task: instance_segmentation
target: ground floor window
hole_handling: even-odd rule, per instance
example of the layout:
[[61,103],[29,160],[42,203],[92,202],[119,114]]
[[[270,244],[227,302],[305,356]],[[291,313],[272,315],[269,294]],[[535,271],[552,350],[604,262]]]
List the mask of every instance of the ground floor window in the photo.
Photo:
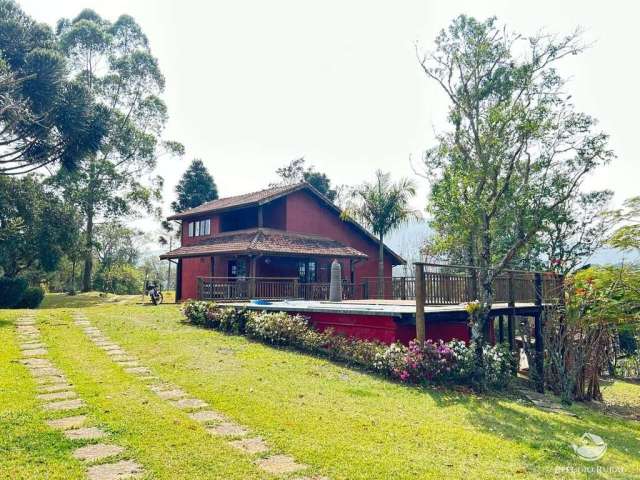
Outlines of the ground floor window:
[[317,282],[317,264],[315,260],[305,260],[298,262],[298,273],[300,281],[306,283]]

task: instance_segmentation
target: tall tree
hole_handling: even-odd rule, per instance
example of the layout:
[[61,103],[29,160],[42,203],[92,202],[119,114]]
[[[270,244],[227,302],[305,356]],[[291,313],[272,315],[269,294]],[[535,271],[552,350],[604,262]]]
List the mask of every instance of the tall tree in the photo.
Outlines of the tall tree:
[[204,203],[218,198],[217,187],[212,176],[211,176],[201,159],[194,159],[189,166],[176,186],[177,201],[172,202],[171,207],[175,213],[196,207]]
[[112,23],[102,18],[92,10],[83,10],[74,20],[59,20],[57,28],[59,44],[69,59],[74,80],[88,91],[97,106],[108,113],[108,131],[97,154],[84,156],[77,159],[78,168],[72,172],[62,172],[56,180],[65,187],[67,196],[79,206],[85,220],[85,243],[83,291],[90,290],[93,267],[94,229],[96,221],[134,214],[142,208],[149,212],[161,194],[162,178],[152,175],[159,154],[162,149],[181,154],[182,146],[173,142],[163,142],[161,137],[167,118],[166,106],[159,96],[164,87],[164,80],[156,59],[151,54],[147,39],[140,27],[130,16],[124,15]]
[[418,213],[410,208],[409,202],[416,192],[415,184],[411,180],[404,178],[396,182],[392,182],[390,174],[377,170],[375,174],[375,181],[371,183],[366,182],[351,191],[352,203],[343,211],[343,219],[353,217],[362,223],[378,237],[379,247],[377,292],[380,299],[384,296],[384,237],[408,221],[418,217]]
[[617,222],[621,222],[625,224],[618,228],[613,234],[609,240],[610,245],[621,250],[640,250],[640,196],[627,199],[624,203],[623,208],[609,213],[609,216]]
[[96,109],[83,86],[67,80],[65,59],[56,44],[55,36],[49,27],[35,22],[29,17],[12,0],[0,0],[0,147],[0,175],[21,175],[55,163],[60,163],[68,168],[74,167],[77,157],[95,152],[98,148],[105,130],[104,111]]
[[285,184],[293,184],[301,182],[307,182],[331,201],[335,201],[338,195],[338,191],[331,186],[331,182],[327,175],[321,172],[316,171],[313,166],[307,167],[304,157],[292,160],[288,165],[276,169],[276,174],[280,177],[281,181],[273,185]]
[[[476,349],[476,379],[479,389],[484,387],[483,349],[493,297],[493,281],[540,232],[550,218],[556,216],[566,202],[575,197],[586,174],[614,157],[608,146],[608,136],[595,130],[596,121],[592,117],[575,111],[564,80],[554,68],[559,60],[583,51],[578,31],[562,38],[546,35],[525,37],[498,26],[495,18],[481,21],[462,15],[437,37],[435,51],[418,58],[426,76],[442,88],[450,102],[448,119],[451,127],[438,136],[438,144],[425,155],[426,168],[433,178],[429,207],[440,244],[461,252],[467,264],[474,267],[480,308],[473,321],[472,334]],[[496,238],[510,238],[509,242],[497,242]]]
[[3,276],[14,277],[29,271],[48,272],[56,269],[61,258],[68,250],[79,233],[79,220],[73,206],[64,203],[55,192],[45,186],[33,175],[19,177],[0,176],[0,269]]

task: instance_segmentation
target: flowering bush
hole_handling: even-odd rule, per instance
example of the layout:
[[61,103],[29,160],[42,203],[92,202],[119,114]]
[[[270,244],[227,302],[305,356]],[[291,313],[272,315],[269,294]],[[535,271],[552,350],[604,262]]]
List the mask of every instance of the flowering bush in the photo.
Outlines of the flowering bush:
[[[388,345],[375,341],[368,341],[336,334],[331,328],[321,332],[314,329],[305,317],[284,313],[250,312],[242,309],[238,310],[232,307],[220,307],[213,303],[191,301],[183,304],[182,311],[190,322],[229,333],[244,334],[252,338],[274,345],[291,347],[307,352],[324,355],[332,359],[354,364],[404,382],[417,384],[450,382],[457,383],[469,383],[474,367],[474,348],[458,340],[447,342],[428,340],[422,344],[413,340],[408,347],[398,342]],[[507,385],[511,377],[511,355],[504,346],[485,346],[484,351],[485,367],[489,385],[496,389]]]

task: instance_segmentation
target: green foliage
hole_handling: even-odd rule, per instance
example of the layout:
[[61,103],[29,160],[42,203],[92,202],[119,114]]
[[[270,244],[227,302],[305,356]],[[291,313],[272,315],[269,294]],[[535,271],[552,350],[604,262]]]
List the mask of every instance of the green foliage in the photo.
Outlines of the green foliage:
[[21,301],[28,286],[26,280],[22,278],[16,278],[0,277],[0,308],[15,308]]
[[84,89],[67,78],[65,58],[56,44],[54,35],[49,27],[35,22],[22,11],[13,0],[0,0],[0,96],[2,103],[0,110],[0,143],[3,147],[0,175],[17,175],[27,173],[46,165],[58,162],[69,168],[74,167],[78,157],[95,153],[105,132],[104,116],[101,109],[96,107]]
[[176,186],[175,190],[178,197],[177,201],[172,202],[171,207],[175,213],[196,207],[204,203],[218,198],[217,188],[213,178],[206,168],[201,159],[194,159]]
[[78,168],[72,172],[62,171],[53,181],[63,188],[68,199],[78,206],[85,220],[85,238],[83,290],[90,290],[95,242],[94,233],[95,219],[99,217],[108,219],[136,214],[142,209],[150,213],[160,199],[163,179],[152,174],[158,157],[164,149],[172,153],[182,151],[175,143],[162,141],[162,135],[167,119],[167,108],[160,98],[165,82],[155,57],[151,54],[146,37],[139,26],[130,16],[122,15],[113,24],[90,10],[84,10],[73,20],[62,19],[57,26],[57,38],[61,49],[70,60],[71,72],[74,81],[85,89],[106,118],[108,129],[96,155],[86,155],[78,158]]
[[308,183],[331,201],[335,201],[338,195],[338,191],[332,188],[330,180],[326,174],[316,171],[313,166],[307,167],[304,157],[302,157],[291,161],[288,165],[276,169],[276,173],[281,179],[281,184],[293,184],[303,182]]
[[42,302],[44,298],[45,294],[44,290],[40,287],[28,287],[25,291],[19,303],[17,304],[16,308],[22,308],[35,309],[39,307]]
[[61,258],[73,244],[78,232],[78,218],[73,208],[61,200],[51,188],[40,183],[37,177],[31,175],[18,178],[0,175],[0,267],[6,276],[13,277],[27,270],[50,272],[56,269]]
[[609,244],[615,248],[628,251],[633,250],[640,250],[640,196],[633,197],[625,201],[622,209],[610,212],[610,216],[616,221],[626,223],[615,231],[609,240]]
[[100,269],[96,273],[94,280],[94,285],[96,289],[103,292],[107,292],[120,295],[134,294],[138,294],[142,292],[144,280],[142,272],[137,268],[130,264],[117,263]]

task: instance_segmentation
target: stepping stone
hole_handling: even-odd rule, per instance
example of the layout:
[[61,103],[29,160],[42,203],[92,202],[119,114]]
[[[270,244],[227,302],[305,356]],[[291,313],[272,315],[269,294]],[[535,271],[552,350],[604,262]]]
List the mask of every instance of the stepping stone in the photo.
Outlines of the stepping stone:
[[117,349],[115,350],[111,350],[106,352],[108,355],[113,356],[123,355],[127,355],[126,351],[125,351],[121,349]]
[[117,355],[113,355],[112,354],[111,359],[116,362],[123,361],[131,361],[138,360],[134,357],[126,354],[119,354]]
[[46,385],[42,385],[37,388],[38,392],[44,393],[48,393],[60,391],[67,390],[71,389],[72,387],[70,384],[66,383],[55,383],[57,384]]
[[295,477],[291,480],[330,480],[329,477],[323,476],[307,476],[303,477]]
[[137,377],[139,381],[140,380],[146,382],[153,382],[159,380],[159,377],[154,375],[151,375],[147,376],[141,376]]
[[141,366],[139,362],[134,360],[133,361],[129,361],[115,362],[119,365],[123,367],[137,367]]
[[21,350],[28,350],[44,348],[46,347],[43,343],[35,342],[28,342],[20,345]]
[[99,444],[88,445],[77,449],[73,452],[73,456],[77,459],[91,462],[108,458],[119,454],[124,451],[124,448],[120,446],[99,443]]
[[87,417],[84,415],[79,415],[77,416],[66,417],[54,420],[50,420],[46,422],[48,426],[55,429],[66,430],[79,428],[83,426],[86,421]]
[[50,360],[46,359],[36,358],[28,358],[30,359],[26,359],[20,360],[20,363],[32,367],[52,367],[53,365]]
[[188,395],[185,392],[180,389],[174,389],[172,390],[168,390],[157,392],[157,394],[161,399],[166,400],[174,400],[182,398]]
[[106,436],[106,432],[96,427],[85,427],[74,429],[64,431],[64,436],[71,440],[90,440],[102,438]]
[[207,432],[217,435],[222,436],[244,436],[248,434],[248,430],[240,425],[230,422],[225,422],[218,425],[208,428],[207,427]]
[[201,423],[214,422],[221,422],[226,420],[224,416],[216,412],[208,410],[202,410],[200,411],[193,412],[188,415],[191,419]]
[[48,352],[46,349],[42,348],[37,348],[35,349],[25,349],[22,351],[22,355],[26,357],[33,357],[42,355],[46,355]]
[[252,454],[263,453],[269,450],[269,448],[262,438],[258,437],[253,438],[238,440],[230,442],[232,446],[248,454]]
[[62,377],[63,375],[62,371],[57,368],[53,367],[40,367],[38,368],[30,367],[31,372],[33,376],[37,377],[52,376],[57,376]]
[[157,393],[162,391],[175,389],[176,387],[170,384],[154,384],[149,387],[153,392]]
[[23,334],[39,334],[38,330],[35,326],[31,325],[18,325],[17,328],[18,333]]
[[45,401],[60,400],[69,399],[77,397],[77,394],[73,391],[70,390],[66,391],[61,391],[53,393],[46,393],[37,395],[37,399]]
[[88,478],[91,480],[116,480],[128,478],[131,478],[143,472],[142,467],[136,462],[129,460],[124,460],[115,463],[103,464],[90,467],[87,471]]
[[107,351],[122,350],[122,349],[119,345],[110,343],[107,343],[103,345],[99,345],[103,350]]
[[207,403],[199,399],[191,398],[185,398],[170,402],[176,407],[182,409],[195,409],[207,407],[208,405]]
[[75,323],[76,325],[81,326],[86,326],[90,325],[90,322],[86,320],[76,320]]
[[40,385],[64,383],[68,381],[64,375],[46,375],[48,376],[39,377],[35,378],[36,383]]
[[124,368],[125,372],[133,374],[149,374],[152,372],[146,367],[141,366],[139,367],[134,367]]
[[307,468],[307,466],[296,462],[293,457],[286,455],[275,455],[256,461],[257,465],[265,471],[274,475],[290,473],[298,471]]
[[45,404],[44,407],[46,410],[53,411],[60,411],[73,410],[84,407],[85,403],[80,399],[73,399],[71,400],[66,400]]

